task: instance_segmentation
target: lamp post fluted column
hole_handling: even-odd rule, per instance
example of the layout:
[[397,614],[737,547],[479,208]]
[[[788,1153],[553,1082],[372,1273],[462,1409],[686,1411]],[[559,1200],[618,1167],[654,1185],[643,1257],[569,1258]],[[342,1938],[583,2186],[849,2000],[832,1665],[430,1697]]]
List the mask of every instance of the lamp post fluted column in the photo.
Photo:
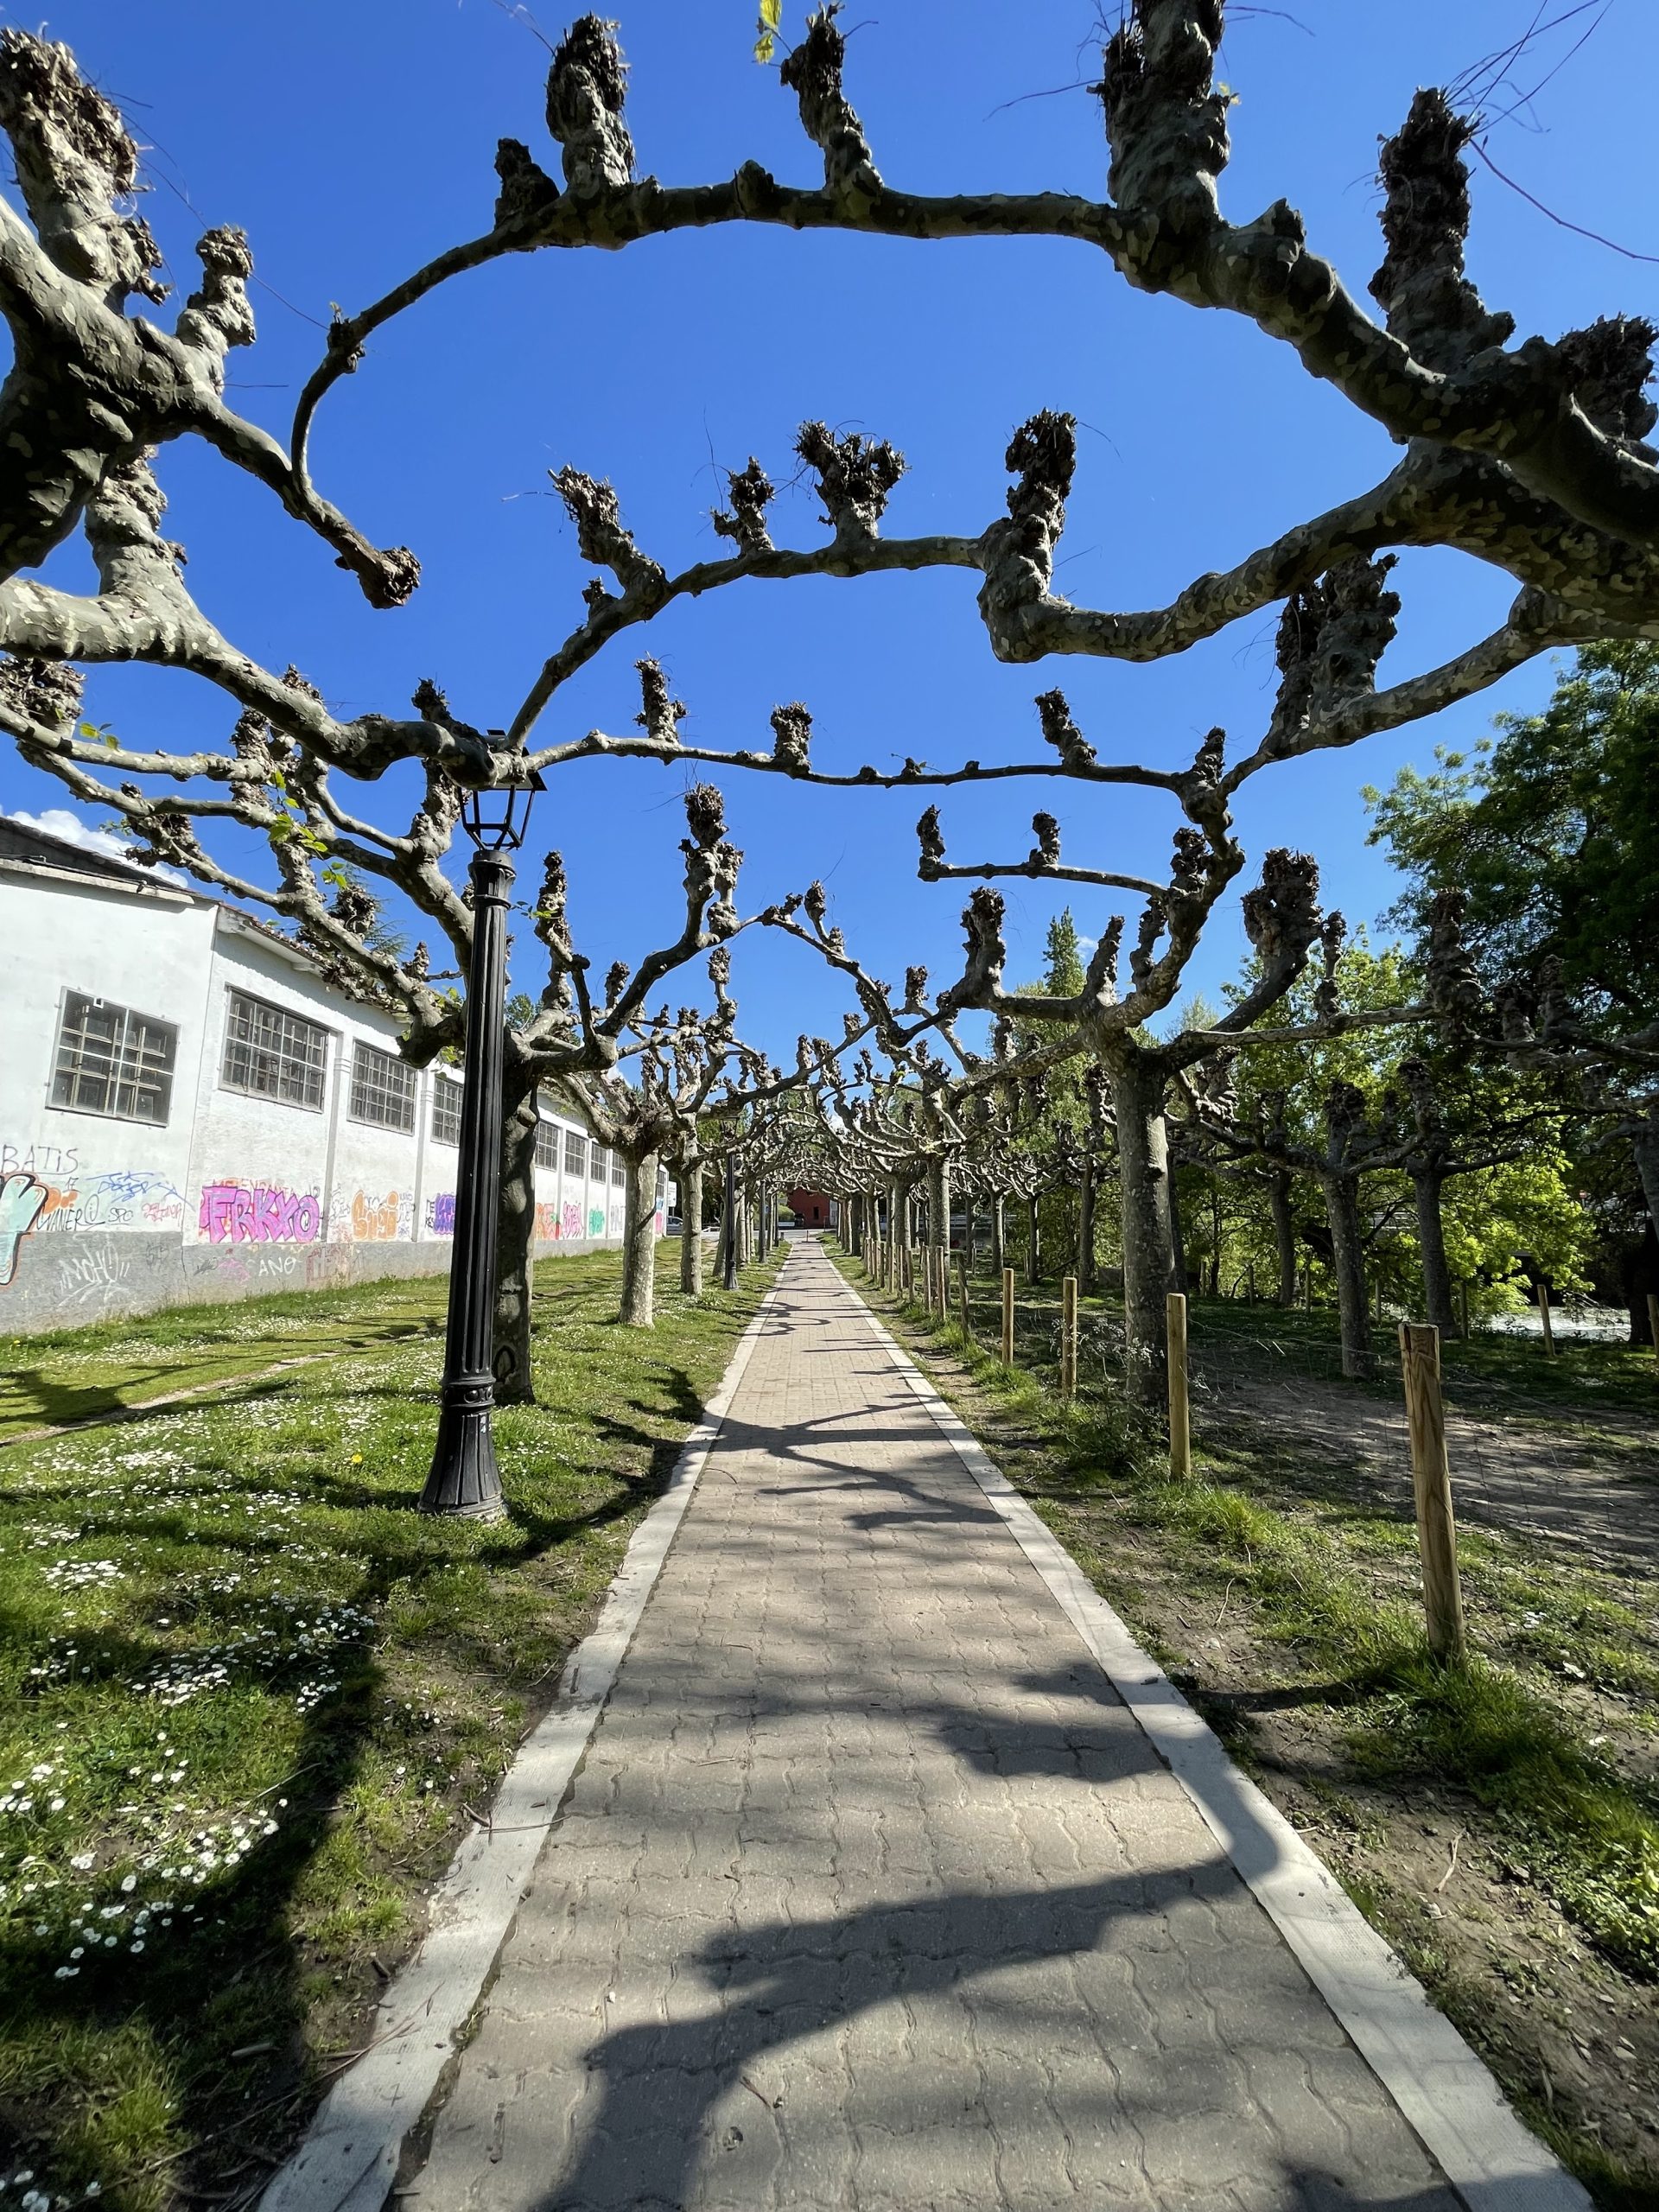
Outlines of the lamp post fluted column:
[[442,1407],[433,1462],[420,1503],[422,1510],[493,1521],[505,1512],[492,1434],[494,1382],[492,1363],[501,1153],[501,1109],[505,1052],[505,1004],[508,893],[516,872],[499,851],[478,850],[469,868],[474,916],[473,957],[467,984],[464,1077]]

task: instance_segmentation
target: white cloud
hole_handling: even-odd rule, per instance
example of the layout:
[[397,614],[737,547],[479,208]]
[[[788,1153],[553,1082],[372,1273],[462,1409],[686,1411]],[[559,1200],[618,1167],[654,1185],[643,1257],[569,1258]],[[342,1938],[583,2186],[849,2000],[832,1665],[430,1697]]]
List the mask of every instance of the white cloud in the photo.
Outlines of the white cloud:
[[[37,815],[20,809],[6,817],[27,829],[34,829],[76,847],[117,860],[128,861],[127,847],[122,838],[91,827],[65,808],[49,808]],[[187,880],[178,871],[168,867],[161,867],[146,871],[181,885]]]

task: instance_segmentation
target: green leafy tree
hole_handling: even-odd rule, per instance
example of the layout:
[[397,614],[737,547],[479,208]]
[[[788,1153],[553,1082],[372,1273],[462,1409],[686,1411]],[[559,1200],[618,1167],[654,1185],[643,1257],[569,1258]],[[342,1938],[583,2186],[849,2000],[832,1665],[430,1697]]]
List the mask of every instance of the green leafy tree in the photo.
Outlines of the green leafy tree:
[[[1659,1014],[1659,645],[1619,641],[1582,649],[1539,715],[1497,717],[1493,735],[1465,754],[1440,747],[1433,772],[1404,768],[1386,793],[1368,788],[1372,842],[1384,845],[1408,885],[1389,917],[1427,938],[1437,895],[1454,890],[1463,895],[1465,940],[1488,988],[1533,982],[1548,971],[1573,1009],[1580,1045],[1650,1037]],[[1529,1214],[1528,1242],[1541,1272],[1569,1280],[1586,1272],[1602,1294],[1629,1306],[1633,1340],[1647,1340],[1646,1291],[1659,1287],[1659,1247],[1652,1221],[1659,1153],[1651,1085],[1638,1079],[1601,1103],[1609,1109],[1580,1123],[1567,1147],[1569,1185],[1592,1196],[1590,1244],[1575,1236],[1571,1260],[1548,1232],[1554,1210]],[[1564,1065],[1561,1095],[1568,1103],[1587,1098]],[[1645,1220],[1637,1179],[1649,1185]],[[1615,1128],[1631,1150],[1606,1141]],[[1453,1211],[1466,1217],[1470,1192]]]
[[1497,717],[1495,734],[1465,754],[1438,747],[1433,772],[1403,768],[1386,794],[1369,786],[1363,793],[1374,819],[1369,842],[1383,844],[1410,884],[1388,918],[1423,935],[1435,893],[1455,887],[1465,894],[1465,939],[1483,969],[1497,977],[1531,973],[1544,957],[1558,958],[1568,995],[1589,1001],[1619,1027],[1642,1027],[1659,1011],[1659,645],[1618,642],[1582,650],[1541,715]]

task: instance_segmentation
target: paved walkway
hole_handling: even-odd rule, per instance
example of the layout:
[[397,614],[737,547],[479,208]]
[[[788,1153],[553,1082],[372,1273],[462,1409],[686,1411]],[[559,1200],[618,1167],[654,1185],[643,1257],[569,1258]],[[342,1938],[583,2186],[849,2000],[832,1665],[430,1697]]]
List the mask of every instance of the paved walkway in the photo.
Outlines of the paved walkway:
[[482,2021],[440,2113],[414,2205],[430,2212],[567,2212],[580,2207],[958,2209],[1132,2206],[1208,2212],[1373,2206],[1454,2212],[1454,2196],[1132,1719],[1047,1588],[871,1332],[862,1307],[815,1246],[798,1247],[503,1956]]

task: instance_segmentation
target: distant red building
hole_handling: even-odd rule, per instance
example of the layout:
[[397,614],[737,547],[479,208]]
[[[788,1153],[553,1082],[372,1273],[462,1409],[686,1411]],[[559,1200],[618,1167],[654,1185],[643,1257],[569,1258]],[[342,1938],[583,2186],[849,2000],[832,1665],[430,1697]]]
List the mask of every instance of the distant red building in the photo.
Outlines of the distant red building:
[[832,1220],[832,1201],[822,1193],[803,1189],[790,1189],[785,1193],[786,1204],[802,1226],[812,1228],[830,1227]]

